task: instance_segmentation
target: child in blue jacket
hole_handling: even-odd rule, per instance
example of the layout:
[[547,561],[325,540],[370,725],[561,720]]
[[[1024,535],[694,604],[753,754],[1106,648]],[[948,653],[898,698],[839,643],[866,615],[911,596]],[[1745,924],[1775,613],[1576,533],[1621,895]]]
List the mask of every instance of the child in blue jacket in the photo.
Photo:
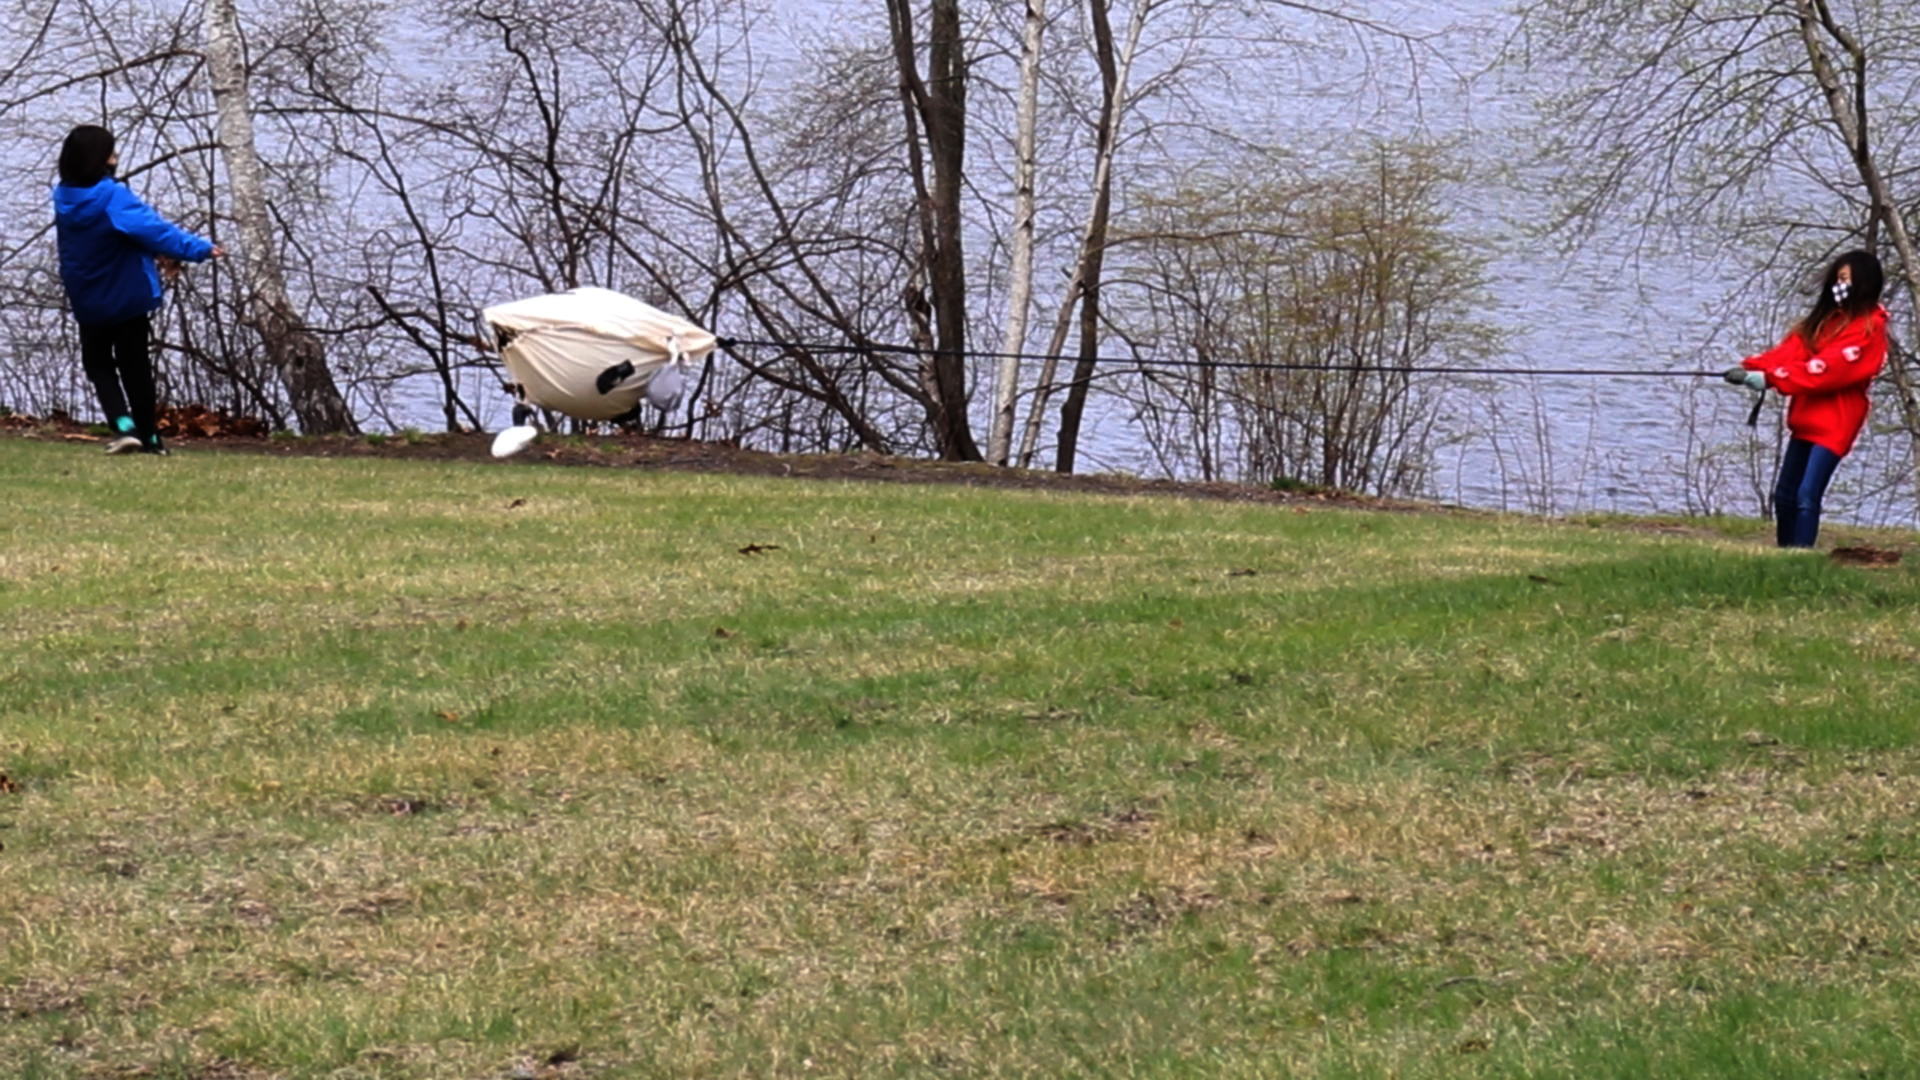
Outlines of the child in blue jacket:
[[52,188],[61,276],[79,330],[83,369],[116,436],[105,446],[108,453],[167,453],[155,427],[157,399],[149,352],[150,314],[161,305],[162,285],[155,257],[194,263],[225,254],[222,248],[165,220],[113,177],[118,161],[113,134],[100,126],[84,125],[74,128],[65,139],[59,159],[60,182]]

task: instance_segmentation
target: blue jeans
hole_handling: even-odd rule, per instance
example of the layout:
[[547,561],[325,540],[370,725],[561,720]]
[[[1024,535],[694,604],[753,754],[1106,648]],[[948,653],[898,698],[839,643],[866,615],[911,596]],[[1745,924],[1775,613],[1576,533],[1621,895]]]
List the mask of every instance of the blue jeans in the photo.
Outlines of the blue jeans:
[[1826,448],[1798,438],[1790,440],[1781,462],[1779,475],[1773,495],[1778,547],[1812,548],[1817,538],[1823,496],[1841,457]]

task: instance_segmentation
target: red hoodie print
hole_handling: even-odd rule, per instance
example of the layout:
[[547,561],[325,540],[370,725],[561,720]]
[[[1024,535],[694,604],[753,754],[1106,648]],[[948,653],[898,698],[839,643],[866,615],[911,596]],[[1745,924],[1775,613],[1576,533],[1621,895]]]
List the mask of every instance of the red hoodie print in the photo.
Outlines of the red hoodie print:
[[1883,307],[1866,316],[1842,323],[1831,318],[1810,347],[1796,330],[1769,351],[1744,359],[1742,367],[1762,372],[1769,386],[1789,397],[1786,421],[1791,436],[1825,447],[1843,458],[1851,449],[1867,417],[1870,406],[1867,387],[1884,365],[1888,349],[1887,313]]

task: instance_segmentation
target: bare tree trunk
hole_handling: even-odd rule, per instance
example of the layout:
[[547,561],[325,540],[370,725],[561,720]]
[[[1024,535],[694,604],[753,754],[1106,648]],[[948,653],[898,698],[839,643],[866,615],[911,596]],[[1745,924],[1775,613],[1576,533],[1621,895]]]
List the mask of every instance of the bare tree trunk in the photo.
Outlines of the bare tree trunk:
[[266,199],[263,172],[255,144],[242,41],[234,0],[207,0],[205,11],[208,63],[217,113],[222,153],[227,165],[253,325],[261,335],[271,361],[279,373],[302,432],[309,434],[354,433],[358,428],[327,367],[323,348],[291,301],[273,241],[273,224]]
[[[1817,82],[1870,197],[1869,244],[1878,225],[1885,223],[1889,238],[1900,257],[1900,277],[1916,310],[1920,312],[1920,263],[1916,262],[1914,244],[1899,206],[1870,146],[1868,131],[1866,53],[1856,37],[1838,23],[1827,0],[1797,0],[1801,30]],[[1911,442],[1914,476],[1920,482],[1920,400],[1916,400],[1914,375],[1899,350],[1890,350],[1889,372],[1899,396],[1903,420]],[[1819,35],[1823,31],[1845,51],[1850,61],[1851,86],[1835,65]]]
[[[1084,409],[1097,363],[1099,342],[1098,327],[1100,319],[1099,305],[1101,262],[1096,254],[1083,289],[1079,356],[1060,411],[1060,424],[1057,437],[1055,471],[1061,474],[1072,474],[1076,468],[1077,446]],[[1104,239],[1105,213],[1102,213],[1102,235]]]
[[1107,210],[1110,201],[1112,168],[1118,125],[1123,109],[1130,70],[1153,0],[1138,0],[1132,12],[1126,46],[1110,79],[1106,77],[1106,64],[1112,63],[1111,36],[1106,17],[1109,0],[1088,0],[1096,21],[1096,33],[1107,27],[1102,37],[1103,79],[1107,84],[1101,119],[1093,187],[1094,194],[1077,261],[1058,315],[1025,425],[1019,457],[1021,467],[1031,466],[1047,401],[1051,393],[1059,355],[1070,328],[1075,307],[1080,302],[1090,280],[1096,281],[1105,242]]
[[[935,336],[933,348],[924,363],[923,381],[932,398],[930,422],[942,460],[977,461],[983,459],[971,432],[966,389],[966,316],[965,265],[961,243],[964,178],[966,66],[958,0],[932,0],[927,79],[920,79],[913,33],[911,0],[889,0],[888,4],[902,96],[909,112],[909,153],[920,198],[924,263]],[[927,185],[911,123],[916,115],[925,133],[925,152],[932,169],[931,189]]]
[[1006,466],[1010,456],[1020,369],[1019,353],[1023,351],[1032,296],[1037,112],[1040,55],[1045,25],[1045,0],[1027,0],[1016,133],[1016,172],[1014,218],[1009,280],[1009,311],[994,393],[994,408],[987,459],[993,465]]
[[[1081,277],[1079,358],[1061,410],[1056,447],[1055,471],[1066,476],[1074,473],[1078,441],[1085,405],[1097,359],[1099,340],[1099,300],[1111,205],[1110,168],[1107,183],[1097,191],[1083,250],[1084,268]],[[1089,6],[1104,94],[1098,153],[1111,158],[1111,141],[1117,134],[1117,125],[1110,114],[1117,112],[1119,77],[1114,57],[1113,36],[1106,0],[1094,0]]]

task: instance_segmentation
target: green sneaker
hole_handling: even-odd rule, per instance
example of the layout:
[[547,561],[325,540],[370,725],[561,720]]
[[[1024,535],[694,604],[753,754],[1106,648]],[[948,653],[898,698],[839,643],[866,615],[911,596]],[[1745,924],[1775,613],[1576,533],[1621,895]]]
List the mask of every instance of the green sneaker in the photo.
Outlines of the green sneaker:
[[160,456],[169,456],[170,452],[158,434],[150,436],[145,444],[138,447],[141,452],[145,454]]

